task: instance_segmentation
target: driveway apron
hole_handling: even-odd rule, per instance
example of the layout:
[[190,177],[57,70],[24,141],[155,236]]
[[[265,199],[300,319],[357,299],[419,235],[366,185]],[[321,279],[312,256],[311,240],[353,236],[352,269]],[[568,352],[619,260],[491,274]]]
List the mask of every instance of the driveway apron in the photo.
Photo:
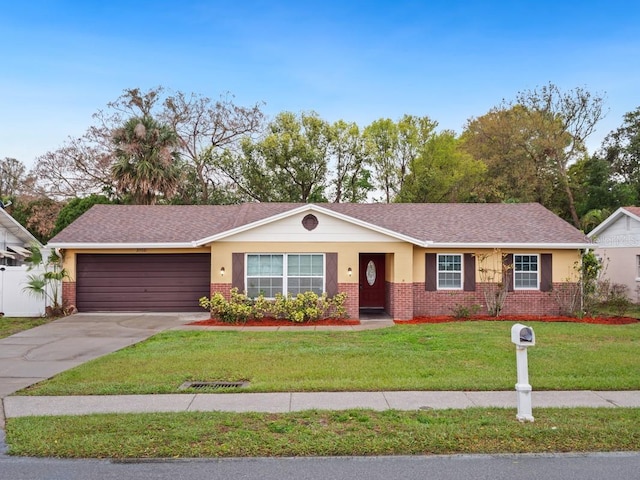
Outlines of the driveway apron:
[[203,314],[127,313],[129,314],[75,314],[0,340],[0,399],[21,389],[93,359],[139,342],[159,332],[181,326],[191,321],[203,319]]

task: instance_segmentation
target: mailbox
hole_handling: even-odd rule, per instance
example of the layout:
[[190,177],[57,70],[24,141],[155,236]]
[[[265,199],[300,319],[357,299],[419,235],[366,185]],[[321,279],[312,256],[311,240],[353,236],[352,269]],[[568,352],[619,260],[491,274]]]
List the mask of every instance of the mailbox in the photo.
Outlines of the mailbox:
[[535,345],[535,334],[532,328],[521,324],[514,324],[511,330],[511,340],[515,345],[524,347],[533,346]]

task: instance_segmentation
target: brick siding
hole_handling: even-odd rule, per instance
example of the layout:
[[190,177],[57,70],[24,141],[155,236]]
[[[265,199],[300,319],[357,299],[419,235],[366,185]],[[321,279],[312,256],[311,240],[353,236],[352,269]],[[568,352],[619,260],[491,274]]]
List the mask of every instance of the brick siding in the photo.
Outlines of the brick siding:
[[66,307],[69,306],[76,306],[76,282],[68,282],[62,281],[62,305]]
[[232,287],[232,285],[227,283],[211,283],[210,286],[210,291],[211,295],[212,295],[217,292],[222,293],[222,294],[226,300],[230,300],[230,294]]
[[[415,316],[444,315],[452,315],[457,307],[471,307],[475,305],[481,306],[479,314],[487,314],[486,304],[483,292],[484,284],[478,283],[475,292],[467,292],[454,290],[426,291],[424,283],[413,283],[413,303]],[[552,292],[543,292],[536,290],[519,290],[508,292],[501,315],[557,315],[561,313],[560,306]],[[559,291],[566,285],[562,284],[554,284],[554,290]]]
[[394,320],[410,320],[414,315],[414,302],[413,285],[406,283],[398,283],[386,282],[386,310],[391,315]]
[[338,283],[338,291],[342,293],[346,293],[347,297],[345,302],[345,306],[347,314],[350,319],[359,319],[359,285],[356,283]]

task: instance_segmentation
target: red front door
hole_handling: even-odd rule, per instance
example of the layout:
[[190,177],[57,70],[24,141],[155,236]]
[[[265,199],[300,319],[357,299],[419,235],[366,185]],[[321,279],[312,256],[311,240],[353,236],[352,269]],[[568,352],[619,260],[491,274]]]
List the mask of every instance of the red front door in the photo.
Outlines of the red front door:
[[385,254],[360,254],[359,273],[359,304],[360,308],[385,308]]

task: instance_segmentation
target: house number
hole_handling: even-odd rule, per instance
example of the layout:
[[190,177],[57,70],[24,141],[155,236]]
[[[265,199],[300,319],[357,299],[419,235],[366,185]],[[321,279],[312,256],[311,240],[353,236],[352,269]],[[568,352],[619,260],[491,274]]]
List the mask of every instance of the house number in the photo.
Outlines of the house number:
[[374,262],[370,260],[368,263],[366,270],[366,277],[367,281],[370,286],[373,286],[376,280],[376,268]]

